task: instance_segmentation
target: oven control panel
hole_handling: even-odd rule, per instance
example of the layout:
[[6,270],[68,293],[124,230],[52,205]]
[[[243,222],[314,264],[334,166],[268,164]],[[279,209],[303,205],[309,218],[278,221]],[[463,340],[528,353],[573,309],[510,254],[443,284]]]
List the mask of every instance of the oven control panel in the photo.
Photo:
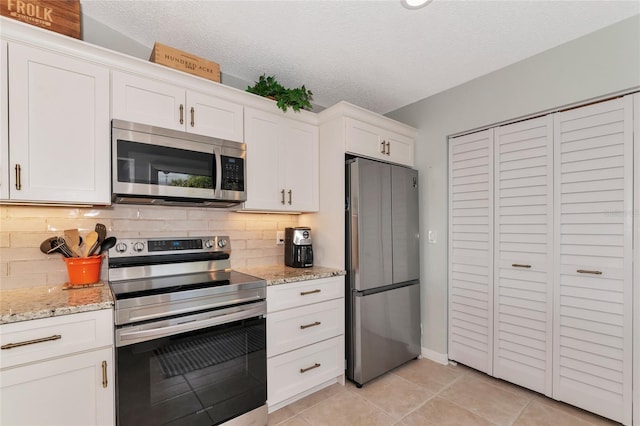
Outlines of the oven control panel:
[[108,251],[111,258],[144,256],[157,255],[166,255],[182,253],[187,254],[196,253],[226,252],[230,251],[230,241],[228,236],[211,236],[207,237],[158,238],[125,238],[119,239],[115,246]]

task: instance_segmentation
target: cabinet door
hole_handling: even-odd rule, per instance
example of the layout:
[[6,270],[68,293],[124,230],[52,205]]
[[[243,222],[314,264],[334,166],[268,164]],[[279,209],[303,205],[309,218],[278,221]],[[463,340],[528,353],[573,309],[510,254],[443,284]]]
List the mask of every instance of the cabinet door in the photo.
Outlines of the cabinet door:
[[495,173],[494,328],[494,376],[550,396],[552,389],[552,355],[553,259],[552,255],[553,219],[553,117],[547,116],[495,128]]
[[555,247],[555,271],[553,397],[625,424],[631,424],[632,370],[632,188],[633,146],[632,97],[628,96],[556,114],[554,123]]
[[345,118],[346,132],[346,152],[382,160],[388,159],[385,154],[387,146],[383,144],[383,140],[381,134],[381,128],[349,118]]
[[279,156],[282,166],[281,187],[285,189],[286,195],[285,209],[295,211],[318,211],[319,207],[318,155],[318,144],[319,136],[317,127],[309,124],[299,122],[284,118],[283,123],[283,136],[279,145],[280,149]]
[[110,204],[110,148],[109,95],[109,72],[107,68],[46,51],[11,43],[8,48],[9,84],[11,89],[9,95],[9,135],[11,179],[9,190],[9,198],[16,201],[29,201]]
[[244,142],[243,115],[243,106],[211,96],[195,92],[187,92],[187,100],[188,110],[186,115],[187,119],[187,131],[193,133],[235,141]]
[[111,347],[10,369],[0,372],[1,407],[0,412],[0,423],[4,425],[19,425],[26,424],[78,426],[99,425],[113,425],[115,421],[114,410],[114,389],[113,352]]
[[285,193],[279,182],[280,168],[285,166],[279,162],[279,151],[278,147],[281,140],[281,130],[282,117],[261,111],[245,108],[245,142],[247,146],[247,200],[244,204],[244,208],[250,210],[283,210],[285,206]]
[[188,119],[185,100],[185,89],[151,79],[143,78],[121,72],[115,71],[112,74],[112,118],[130,121],[164,128],[184,131]]
[[383,135],[383,141],[388,144],[386,145],[387,161],[391,161],[395,163],[401,164],[413,167],[414,163],[414,146],[415,144],[413,139],[394,133],[385,132]]
[[493,349],[493,171],[493,129],[451,139],[449,143],[449,344],[449,358],[492,375]]

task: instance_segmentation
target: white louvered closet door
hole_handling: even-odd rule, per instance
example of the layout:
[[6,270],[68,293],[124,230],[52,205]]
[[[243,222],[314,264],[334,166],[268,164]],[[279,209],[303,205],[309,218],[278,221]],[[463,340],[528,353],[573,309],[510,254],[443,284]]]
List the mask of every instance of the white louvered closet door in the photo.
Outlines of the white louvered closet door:
[[634,114],[634,204],[634,245],[635,249],[634,256],[634,281],[635,285],[634,294],[634,322],[635,326],[634,331],[634,365],[633,369],[634,373],[634,411],[633,418],[636,425],[640,425],[640,287],[640,258],[640,93],[636,93],[633,97],[634,104],[633,108]]
[[449,341],[448,352],[449,358],[492,375],[493,345],[493,128],[485,131],[450,139],[449,148]]
[[556,114],[554,123],[555,247],[555,256],[554,350],[553,397],[626,424],[631,424],[632,404],[632,260],[632,183],[633,175],[632,96],[620,98]]
[[553,269],[553,120],[552,115],[495,128],[495,214],[494,289],[494,376],[550,396],[552,391],[552,341],[553,295],[552,291]]

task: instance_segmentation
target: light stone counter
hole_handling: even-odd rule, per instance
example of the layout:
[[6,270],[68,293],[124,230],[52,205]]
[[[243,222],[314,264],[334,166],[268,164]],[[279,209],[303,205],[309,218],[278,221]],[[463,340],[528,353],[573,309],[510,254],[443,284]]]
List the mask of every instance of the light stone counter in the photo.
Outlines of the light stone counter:
[[105,309],[112,309],[114,304],[111,292],[107,283],[100,283],[95,285],[68,288],[64,285],[44,286],[0,291],[0,325],[3,324],[70,314]]
[[237,271],[265,279],[268,286],[302,281],[316,279],[327,278],[337,276],[344,276],[347,271],[319,266],[315,266],[308,268],[294,268],[283,265],[271,265],[269,266],[251,267],[238,269]]

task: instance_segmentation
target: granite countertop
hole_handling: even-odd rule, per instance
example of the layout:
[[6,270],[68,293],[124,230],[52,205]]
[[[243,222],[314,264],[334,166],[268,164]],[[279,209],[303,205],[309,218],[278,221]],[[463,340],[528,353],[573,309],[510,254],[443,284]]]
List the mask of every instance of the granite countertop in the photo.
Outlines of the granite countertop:
[[112,309],[114,304],[109,286],[104,281],[96,284],[87,286],[75,286],[70,288],[66,285],[43,286],[6,290],[0,291],[0,324],[43,318],[104,309]]
[[344,276],[346,271],[333,268],[329,268],[320,266],[315,266],[308,268],[294,268],[283,265],[272,265],[268,266],[262,266],[242,268],[237,271],[265,279],[268,286],[302,281],[316,279],[327,278],[337,276]]

